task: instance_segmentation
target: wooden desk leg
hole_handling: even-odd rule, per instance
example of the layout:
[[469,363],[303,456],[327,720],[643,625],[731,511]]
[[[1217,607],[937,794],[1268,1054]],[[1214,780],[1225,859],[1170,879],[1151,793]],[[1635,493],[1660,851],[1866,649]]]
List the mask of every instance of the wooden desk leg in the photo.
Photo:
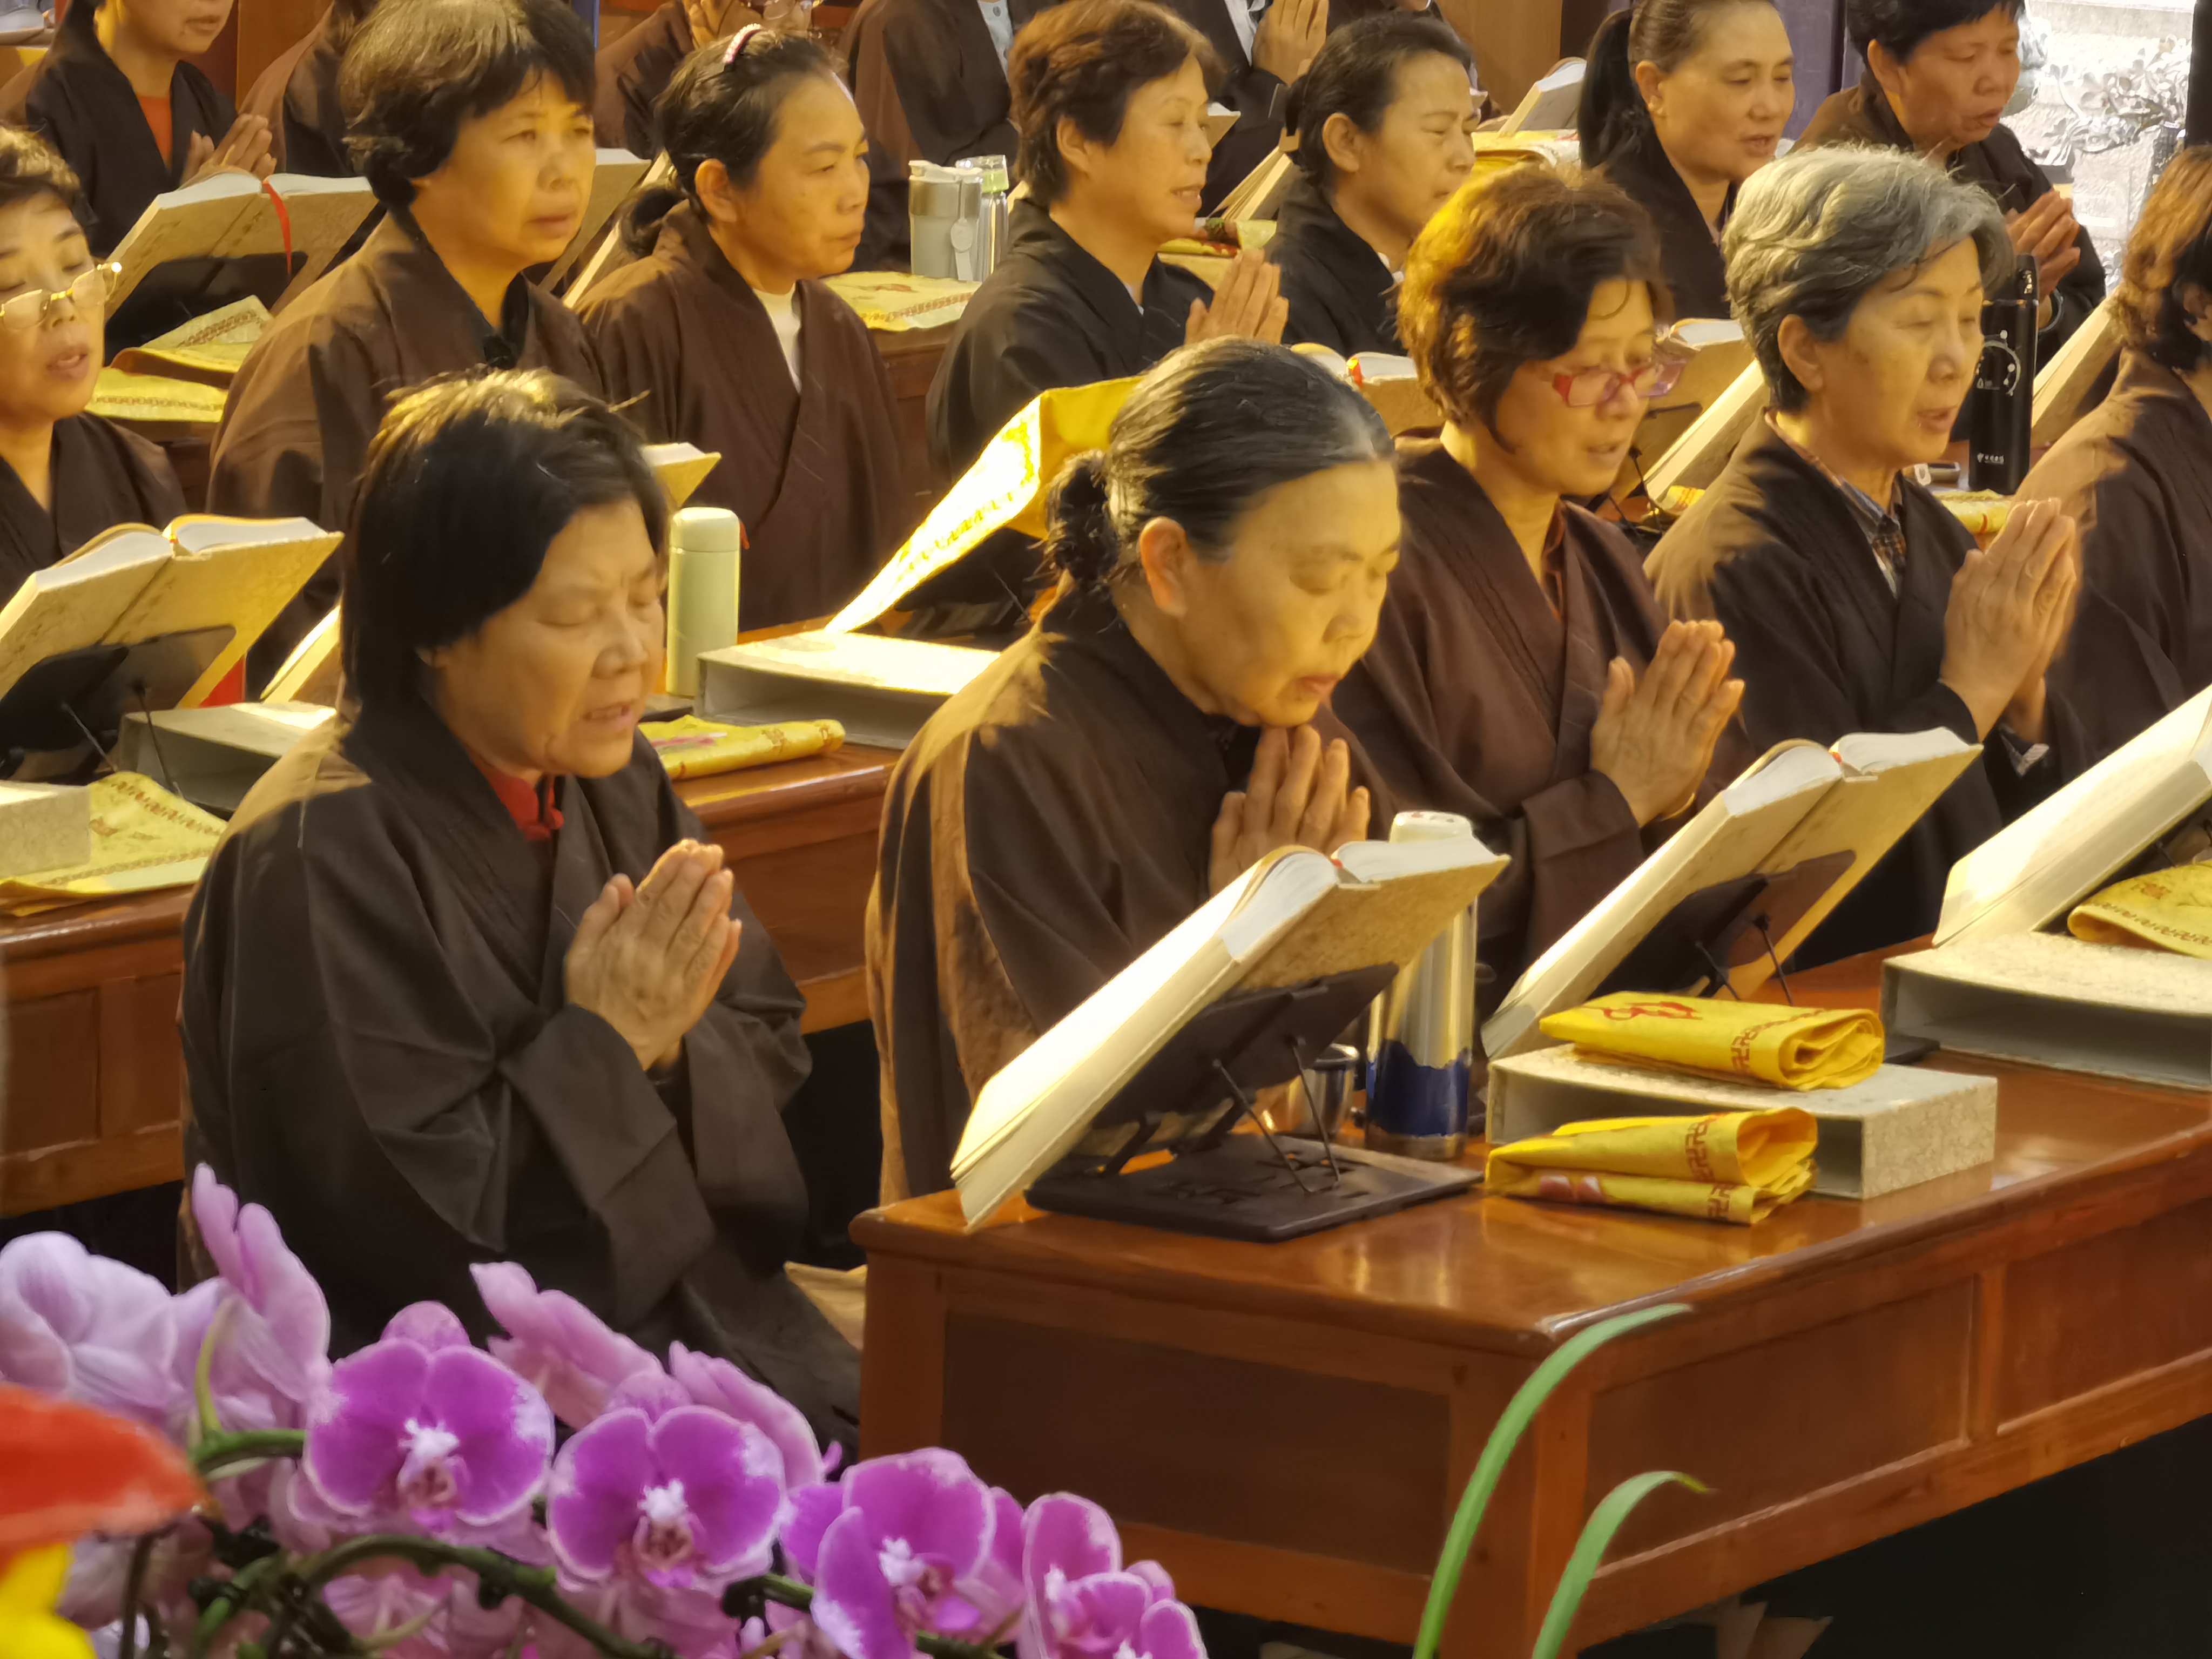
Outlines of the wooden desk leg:
[[870,1457],[942,1444],[946,1304],[941,1273],[925,1266],[884,1257],[870,1263],[861,1386],[861,1455]]

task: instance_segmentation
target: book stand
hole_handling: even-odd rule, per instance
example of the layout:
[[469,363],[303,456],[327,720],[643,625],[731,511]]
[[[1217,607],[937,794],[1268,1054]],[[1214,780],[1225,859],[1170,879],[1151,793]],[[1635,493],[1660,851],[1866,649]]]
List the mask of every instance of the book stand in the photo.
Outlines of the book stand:
[[[1480,1177],[1477,1170],[1272,1134],[1254,1109],[1257,1091],[1290,1082],[1323,1053],[1390,983],[1396,969],[1385,963],[1288,987],[1248,992],[1222,999],[1183,1026],[1098,1115],[1082,1147],[1027,1189],[1027,1200],[1042,1209],[1176,1231],[1259,1242],[1292,1238],[1472,1187]],[[1260,1133],[1231,1135],[1237,1119],[1250,1115]],[[1169,1157],[1131,1170],[1139,1157],[1164,1151]]]
[[228,625],[165,634],[133,644],[98,644],[56,653],[38,662],[0,697],[0,778],[13,777],[33,752],[68,754],[88,747],[103,755],[114,744],[125,711],[173,708],[229,645],[234,631]]

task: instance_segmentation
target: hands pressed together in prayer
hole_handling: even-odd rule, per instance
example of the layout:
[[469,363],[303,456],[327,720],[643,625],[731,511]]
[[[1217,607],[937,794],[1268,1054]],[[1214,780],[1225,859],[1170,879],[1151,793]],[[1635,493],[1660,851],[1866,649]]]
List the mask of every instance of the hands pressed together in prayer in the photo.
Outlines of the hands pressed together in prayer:
[[195,133],[190,138],[183,178],[185,185],[197,184],[223,172],[242,172],[258,179],[267,179],[274,171],[270,127],[265,118],[251,113],[239,115],[219,143],[204,134]]
[[742,927],[728,914],[735,882],[720,848],[685,839],[666,850],[640,887],[617,872],[581,917],[564,963],[568,1002],[599,1015],[623,1037],[647,1072],[664,1068],[678,1060],[684,1037],[705,1013],[737,953]]
[[2054,289],[2080,263],[2081,254],[2077,241],[2080,228],[2069,203],[2054,188],[2027,209],[2006,216],[2014,252],[2038,258],[2039,327],[2048,327],[2052,315]]
[[1245,789],[1227,793],[1212,832],[1209,891],[1218,892],[1267,854],[1280,847],[1304,846],[1327,853],[1366,836],[1371,802],[1367,789],[1351,787],[1348,747],[1341,738],[1324,744],[1315,728],[1305,725],[1294,729],[1268,728],[1260,740]]
[[1953,581],[1945,621],[1945,653],[1940,678],[1966,704],[1982,738],[2002,720],[2020,738],[2033,744],[2045,738],[2045,674],[2069,629],[2081,572],[2077,522],[2049,501],[2019,502],[1990,546],[1969,553]]
[[1255,66],[1289,85],[1304,75],[1322,47],[1328,31],[1329,0],[1276,0],[1259,23],[1252,45],[1252,60]]
[[1708,770],[1718,738],[1742,700],[1743,682],[1728,677],[1735,651],[1717,621],[1670,623],[1640,679],[1623,659],[1609,663],[1607,682],[1590,741],[1592,769],[1607,776],[1619,790],[1641,826],[1674,815],[1690,804]]
[[1248,337],[1279,344],[1288,319],[1288,301],[1279,295],[1279,269],[1258,249],[1246,249],[1236,255],[1209,303],[1194,300],[1186,322],[1186,344],[1218,337]]

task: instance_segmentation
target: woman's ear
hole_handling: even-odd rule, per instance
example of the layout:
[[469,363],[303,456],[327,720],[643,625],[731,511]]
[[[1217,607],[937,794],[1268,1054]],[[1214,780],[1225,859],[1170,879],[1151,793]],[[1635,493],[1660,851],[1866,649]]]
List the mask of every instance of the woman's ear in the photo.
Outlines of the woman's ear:
[[727,224],[741,217],[740,195],[731,181],[726,167],[719,160],[711,158],[702,162],[695,173],[693,188],[709,220]]
[[1646,106],[1655,117],[1660,112],[1662,106],[1660,88],[1663,77],[1658,65],[1648,60],[1635,64],[1632,70],[1633,78]]
[[1777,337],[1777,345],[1786,368],[1808,392],[1817,392],[1825,387],[1825,365],[1819,343],[1799,316],[1792,315],[1784,319]]
[[1360,130],[1346,114],[1339,112],[1330,115],[1323,125],[1321,137],[1334,173],[1345,176],[1355,175],[1359,172],[1363,160]]
[[1153,605],[1164,615],[1181,620],[1189,612],[1188,573],[1195,556],[1182,526],[1170,519],[1156,518],[1147,522],[1139,532],[1137,546],[1139,560]]
[[1072,118],[1064,116],[1058,118],[1055,135],[1066,178],[1071,183],[1079,178],[1089,180],[1099,171],[1103,152],[1108,146],[1100,144],[1085,135]]

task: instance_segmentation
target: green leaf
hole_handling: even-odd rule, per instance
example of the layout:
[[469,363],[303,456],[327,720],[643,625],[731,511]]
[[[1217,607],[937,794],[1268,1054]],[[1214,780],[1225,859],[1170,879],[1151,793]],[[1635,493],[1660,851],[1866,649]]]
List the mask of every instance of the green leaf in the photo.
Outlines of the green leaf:
[[1661,1486],[1676,1483],[1700,1494],[1710,1489],[1689,1475],[1670,1471],[1654,1471],[1632,1477],[1611,1491],[1597,1505],[1586,1523],[1556,1588],[1530,1659],[1554,1659],[1565,1642],[1585,1593],[1615,1534],[1642,1500]]
[[1471,1476],[1443,1545],[1419,1630],[1413,1659],[1434,1659],[1467,1561],[1489,1501],[1516,1447],[1540,1407],[1568,1374],[1592,1352],[1619,1336],[1688,1311],[1686,1304],[1669,1304],[1603,1321],[1576,1334],[1547,1358],[1516,1391],[1496,1424]]

